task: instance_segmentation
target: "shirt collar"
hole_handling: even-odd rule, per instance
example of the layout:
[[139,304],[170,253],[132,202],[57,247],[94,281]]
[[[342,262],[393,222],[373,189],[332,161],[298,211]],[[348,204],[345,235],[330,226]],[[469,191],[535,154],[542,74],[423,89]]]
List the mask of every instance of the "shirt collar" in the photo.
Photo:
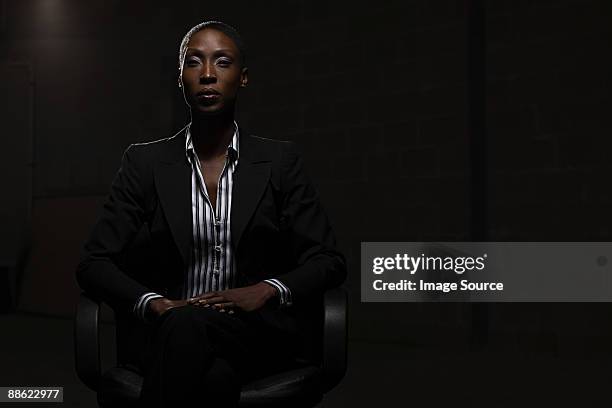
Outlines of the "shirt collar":
[[[236,121],[234,121],[234,133],[231,141],[228,147],[228,156],[231,161],[237,160],[239,156],[239,129],[238,125]],[[196,153],[195,152],[192,139],[190,130],[191,122],[187,125],[186,134],[185,150],[187,158],[191,163],[191,155]]]

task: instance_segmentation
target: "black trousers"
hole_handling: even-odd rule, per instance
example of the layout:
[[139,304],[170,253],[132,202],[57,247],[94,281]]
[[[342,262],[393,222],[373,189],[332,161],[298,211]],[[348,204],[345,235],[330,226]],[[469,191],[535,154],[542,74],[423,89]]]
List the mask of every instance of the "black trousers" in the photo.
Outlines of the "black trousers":
[[238,403],[241,387],[244,382],[281,370],[294,357],[296,341],[293,334],[273,326],[263,318],[260,312],[248,312],[237,311],[233,314],[223,313],[209,308],[187,305],[168,310],[152,327],[152,333],[146,354],[148,358],[144,370],[144,380],[140,401],[142,407],[235,407]]

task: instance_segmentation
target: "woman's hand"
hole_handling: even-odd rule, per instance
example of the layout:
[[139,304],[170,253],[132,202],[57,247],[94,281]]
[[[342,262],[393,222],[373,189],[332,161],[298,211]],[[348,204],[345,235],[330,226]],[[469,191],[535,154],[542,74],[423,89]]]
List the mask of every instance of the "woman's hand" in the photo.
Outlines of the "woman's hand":
[[164,314],[167,311],[173,308],[183,306],[187,304],[187,300],[171,300],[163,297],[161,298],[156,298],[150,301],[148,307],[153,315],[157,318]]
[[205,294],[188,300],[187,303],[193,305],[205,307],[212,307],[221,312],[225,312],[227,310],[229,314],[233,313],[233,308],[237,308],[247,312],[253,311],[260,308],[271,298],[277,295],[277,291],[273,286],[264,282],[260,282],[254,285],[220,291],[209,292]]

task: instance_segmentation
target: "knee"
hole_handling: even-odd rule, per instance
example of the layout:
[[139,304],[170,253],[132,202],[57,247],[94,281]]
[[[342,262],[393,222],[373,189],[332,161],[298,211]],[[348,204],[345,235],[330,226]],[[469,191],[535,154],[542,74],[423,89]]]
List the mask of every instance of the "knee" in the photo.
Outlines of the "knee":
[[198,337],[200,341],[207,341],[209,336],[214,332],[224,331],[231,326],[231,322],[227,321],[233,319],[224,314],[209,308],[203,308],[199,306],[186,305],[170,309],[165,312],[158,329],[160,331],[171,337],[178,336]]
[[164,353],[170,353],[180,355],[186,353],[191,353],[195,355],[201,352],[207,352],[209,341],[206,327],[196,320],[194,307],[190,305],[186,305],[170,309],[164,313],[160,322],[156,329],[155,340],[165,350]]
[[192,329],[194,320],[193,315],[193,307],[189,305],[175,307],[168,310],[161,316],[161,320],[159,324],[158,330],[168,332],[172,332],[176,330],[187,330]]
[[186,305],[172,308],[165,312],[162,318],[163,324],[173,323],[174,324],[184,324],[196,321],[201,324],[214,323],[221,321],[226,317],[221,313],[210,308],[204,308],[200,306]]
[[227,318],[224,314],[214,310],[191,305],[186,305],[170,309],[163,314],[159,329],[166,332],[198,332],[205,335],[209,329],[213,329],[217,327],[222,327]]

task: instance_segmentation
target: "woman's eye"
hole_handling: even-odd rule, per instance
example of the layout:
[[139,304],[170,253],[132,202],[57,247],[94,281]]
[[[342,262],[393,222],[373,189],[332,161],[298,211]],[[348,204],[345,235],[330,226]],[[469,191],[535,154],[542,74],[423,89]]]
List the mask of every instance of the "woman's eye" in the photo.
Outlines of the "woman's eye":
[[231,61],[226,59],[221,59],[217,62],[219,65],[226,66],[228,65],[231,64]]

